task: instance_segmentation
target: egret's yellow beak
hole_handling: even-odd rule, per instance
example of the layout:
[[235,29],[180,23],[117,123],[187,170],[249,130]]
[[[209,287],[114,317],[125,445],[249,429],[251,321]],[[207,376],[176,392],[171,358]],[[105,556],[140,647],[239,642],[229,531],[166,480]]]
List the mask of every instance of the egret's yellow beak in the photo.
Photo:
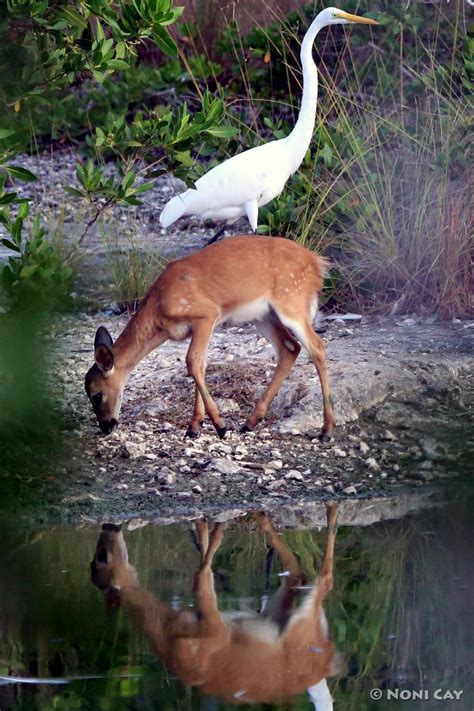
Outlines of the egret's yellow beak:
[[337,16],[348,21],[352,23],[361,23],[368,24],[377,25],[380,23],[373,19],[359,16],[342,11],[340,11]]

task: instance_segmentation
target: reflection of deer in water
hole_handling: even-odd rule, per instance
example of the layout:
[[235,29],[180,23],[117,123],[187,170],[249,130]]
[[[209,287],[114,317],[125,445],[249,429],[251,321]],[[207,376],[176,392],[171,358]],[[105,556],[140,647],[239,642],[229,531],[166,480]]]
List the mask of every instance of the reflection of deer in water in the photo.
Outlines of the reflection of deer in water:
[[330,640],[328,627],[322,604],[333,585],[333,561],[336,526],[336,505],[327,507],[328,538],[322,567],[313,587],[299,607],[293,612],[293,603],[305,581],[301,568],[265,514],[254,514],[256,521],[279,556],[285,570],[279,590],[269,599],[263,613],[219,612],[211,566],[215,554],[222,543],[224,524],[216,524],[210,533],[206,520],[196,522],[202,564],[195,576],[196,612],[189,610],[177,611],[140,588],[135,569],[128,562],[127,550],[120,527],[104,524],[91,565],[93,582],[101,589],[118,590],[121,604],[131,613],[168,669],[176,674],[184,684],[201,687],[204,692],[235,703],[268,702],[292,697],[307,689],[318,711],[332,710],[332,701],[325,678],[335,674],[339,659]]

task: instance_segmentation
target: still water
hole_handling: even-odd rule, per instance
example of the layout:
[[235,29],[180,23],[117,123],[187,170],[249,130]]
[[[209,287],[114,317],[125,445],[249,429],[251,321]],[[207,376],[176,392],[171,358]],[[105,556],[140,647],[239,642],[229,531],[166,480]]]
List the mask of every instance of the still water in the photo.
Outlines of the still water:
[[244,704],[253,709],[329,710],[332,696],[335,709],[374,710],[387,709],[472,709],[474,704],[473,655],[472,497],[461,502],[437,507],[404,518],[365,525],[341,525],[337,526],[292,529],[276,525],[277,517],[250,514],[222,525],[200,522],[133,528],[115,525],[19,531],[17,522],[3,518],[0,587],[0,710],[11,709],[141,709],[218,711]]

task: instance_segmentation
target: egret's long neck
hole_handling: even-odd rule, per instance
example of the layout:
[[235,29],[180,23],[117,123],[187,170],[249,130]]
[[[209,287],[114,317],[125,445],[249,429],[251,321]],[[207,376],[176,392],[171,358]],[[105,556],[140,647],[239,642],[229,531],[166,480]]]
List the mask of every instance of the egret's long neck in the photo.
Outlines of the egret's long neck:
[[306,33],[301,46],[301,58],[303,73],[303,90],[301,106],[299,116],[294,128],[287,139],[291,154],[292,172],[296,171],[304,158],[313,134],[318,93],[318,72],[312,56],[313,43],[317,34],[324,25],[317,16]]

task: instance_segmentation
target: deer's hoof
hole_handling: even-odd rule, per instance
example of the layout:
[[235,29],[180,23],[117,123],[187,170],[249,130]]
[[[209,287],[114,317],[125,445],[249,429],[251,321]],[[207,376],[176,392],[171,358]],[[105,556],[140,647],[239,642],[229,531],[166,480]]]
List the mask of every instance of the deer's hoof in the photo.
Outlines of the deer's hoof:
[[324,426],[319,433],[318,437],[319,441],[323,443],[328,443],[332,441],[333,439],[332,432],[327,430]]
[[191,438],[195,439],[195,438],[199,437],[200,433],[200,432],[198,429],[197,431],[192,427],[190,425],[186,431],[186,432],[185,436]]
[[225,436],[227,432],[227,428],[225,426],[221,427],[215,428],[220,439],[223,439]]

